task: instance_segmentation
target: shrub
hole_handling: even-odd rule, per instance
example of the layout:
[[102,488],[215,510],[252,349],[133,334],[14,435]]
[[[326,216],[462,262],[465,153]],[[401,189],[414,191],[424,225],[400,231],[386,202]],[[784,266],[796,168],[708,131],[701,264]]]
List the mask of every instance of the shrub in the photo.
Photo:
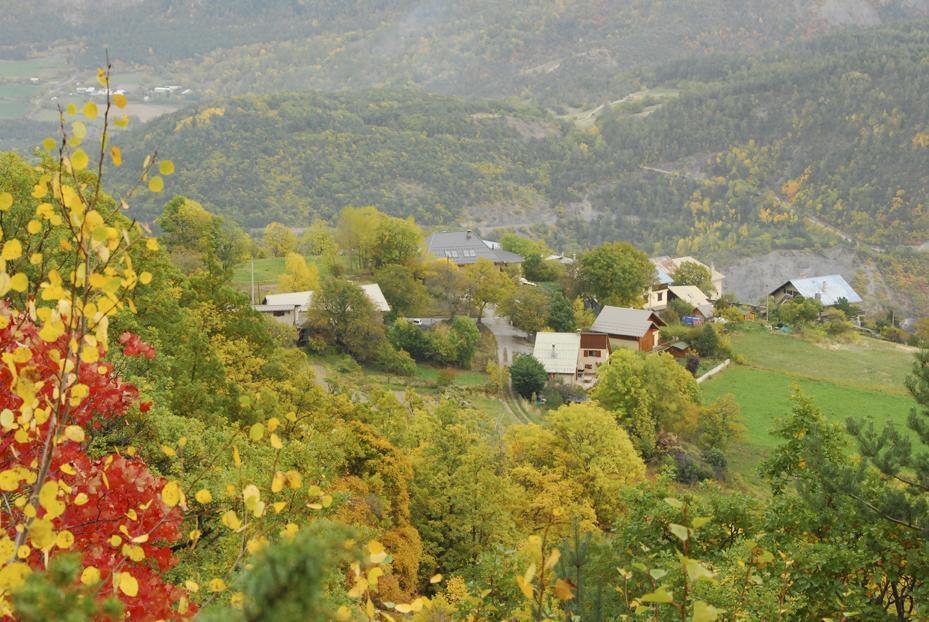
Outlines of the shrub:
[[406,376],[412,376],[416,369],[416,364],[412,357],[406,351],[398,349],[389,343],[385,341],[378,346],[375,356],[375,361],[378,367],[385,371],[396,374]]
[[530,355],[520,355],[515,360],[510,369],[510,375],[514,389],[524,398],[529,399],[533,394],[537,394],[545,387],[547,380],[547,374],[541,362]]

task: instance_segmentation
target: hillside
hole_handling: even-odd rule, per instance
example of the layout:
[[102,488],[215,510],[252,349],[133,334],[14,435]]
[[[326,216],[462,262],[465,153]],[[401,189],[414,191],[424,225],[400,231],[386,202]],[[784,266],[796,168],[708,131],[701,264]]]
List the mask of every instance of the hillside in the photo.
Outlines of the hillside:
[[[565,159],[566,139],[573,131],[566,123],[501,104],[470,102],[416,93],[367,92],[348,95],[291,94],[221,100],[195,110],[189,109],[157,119],[126,137],[125,160],[136,164],[144,153],[155,148],[171,157],[179,166],[172,187],[247,226],[262,226],[273,219],[293,225],[307,225],[316,217],[330,218],[347,205],[373,205],[394,214],[415,216],[420,223],[435,224],[457,221],[472,207],[504,206],[507,214],[517,218],[522,209],[537,209],[552,192],[551,165]],[[161,197],[149,197],[136,204],[143,216],[150,219],[160,213]]]
[[138,0],[124,3],[43,1],[10,5],[0,17],[0,49],[13,59],[50,46],[64,47],[77,68],[96,68],[106,47],[114,57],[138,69],[158,71],[175,83],[189,84],[205,98],[298,89],[331,90],[414,85],[445,94],[494,98],[529,97],[555,107],[607,102],[631,84],[626,72],[670,60],[728,51],[755,52],[831,30],[893,22],[927,16],[927,0],[811,0],[777,4],[766,0],[582,0],[568,3],[558,0],[516,3],[473,0],[451,3],[434,0],[277,1],[256,3],[245,0]]

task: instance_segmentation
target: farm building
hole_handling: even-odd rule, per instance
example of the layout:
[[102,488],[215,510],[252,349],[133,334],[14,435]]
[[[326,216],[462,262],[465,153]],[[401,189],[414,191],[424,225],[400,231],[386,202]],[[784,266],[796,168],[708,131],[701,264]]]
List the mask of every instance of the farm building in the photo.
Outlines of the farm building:
[[466,231],[436,233],[427,238],[426,243],[427,251],[438,259],[443,259],[460,266],[476,263],[479,258],[484,258],[499,266],[523,263],[523,256],[502,249],[496,243],[483,240],[470,230]]
[[[276,321],[296,327],[301,327],[305,324],[312,299],[313,291],[303,291],[267,295],[259,305],[254,305],[253,309],[261,313],[269,315]],[[390,307],[378,284],[374,283],[359,286],[364,292],[371,303],[379,312],[386,313],[390,311]]]
[[851,304],[858,304],[864,301],[840,274],[799,279],[791,279],[774,290],[769,295],[777,305],[796,298],[806,298],[818,300],[825,308],[836,305],[842,298]]
[[654,312],[649,310],[604,306],[591,328],[591,332],[604,334],[609,336],[611,349],[624,348],[645,352],[652,352],[659,345],[660,329],[666,323]]

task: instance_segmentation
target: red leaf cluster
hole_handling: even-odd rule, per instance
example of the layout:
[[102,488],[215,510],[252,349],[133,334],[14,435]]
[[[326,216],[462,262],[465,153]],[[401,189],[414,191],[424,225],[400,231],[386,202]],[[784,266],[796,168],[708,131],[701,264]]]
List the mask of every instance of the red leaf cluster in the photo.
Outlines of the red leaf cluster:
[[155,349],[149,344],[142,340],[139,336],[129,332],[123,332],[119,339],[120,344],[123,345],[123,354],[128,357],[139,356],[148,359],[153,359],[155,356]]
[[[69,552],[53,547],[49,556],[75,551],[81,553],[84,565],[97,567],[104,582],[101,597],[115,592],[124,603],[130,620],[178,620],[196,613],[193,605],[182,617],[173,608],[186,591],[165,581],[162,575],[177,563],[170,546],[182,540],[180,509],[167,507],[159,496],[166,480],[154,475],[141,459],[114,454],[96,460],[87,455],[84,443],[63,439],[55,448],[47,480],[67,486],[57,499],[66,503],[64,513],[53,519],[54,531],[69,530],[75,537]],[[26,318],[14,318],[10,325],[0,331],[0,354],[5,358],[0,370],[0,412],[7,408],[18,414],[23,401],[13,389],[22,381],[33,382],[40,408],[54,403],[59,383],[59,362],[67,356],[69,335],[47,344],[38,335],[37,327]],[[90,389],[87,397],[61,411],[62,420],[57,423],[59,436],[65,425],[78,425],[89,433],[104,423],[122,419],[139,395],[133,386],[122,383],[109,363],[80,364],[76,380]],[[35,471],[56,418],[52,414],[25,443],[16,441],[13,431],[3,431],[0,440],[0,471],[19,466]],[[128,572],[138,581],[138,594],[133,598],[113,589],[112,578],[116,572]],[[20,508],[9,506],[1,509],[3,528],[11,539],[16,537],[15,524],[28,521]],[[153,348],[132,335],[120,342],[135,355],[154,356]],[[45,567],[42,551],[34,550],[25,561],[37,569]],[[126,555],[125,545],[140,546],[145,558],[135,562]],[[32,352],[28,360],[17,362],[10,355],[27,347]],[[22,481],[18,490],[9,493],[10,499],[29,493],[32,487]],[[82,493],[89,499],[80,505],[75,501]],[[37,518],[43,518],[47,510],[37,507]]]

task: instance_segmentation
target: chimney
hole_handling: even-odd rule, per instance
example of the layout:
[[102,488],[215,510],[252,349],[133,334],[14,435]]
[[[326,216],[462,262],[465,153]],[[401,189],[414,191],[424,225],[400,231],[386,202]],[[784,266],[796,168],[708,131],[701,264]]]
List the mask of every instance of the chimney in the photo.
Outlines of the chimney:
[[466,233],[466,237],[467,239],[471,239],[472,235],[472,230],[470,229],[468,229]]
[[556,348],[555,344],[552,344],[552,359],[557,358]]

